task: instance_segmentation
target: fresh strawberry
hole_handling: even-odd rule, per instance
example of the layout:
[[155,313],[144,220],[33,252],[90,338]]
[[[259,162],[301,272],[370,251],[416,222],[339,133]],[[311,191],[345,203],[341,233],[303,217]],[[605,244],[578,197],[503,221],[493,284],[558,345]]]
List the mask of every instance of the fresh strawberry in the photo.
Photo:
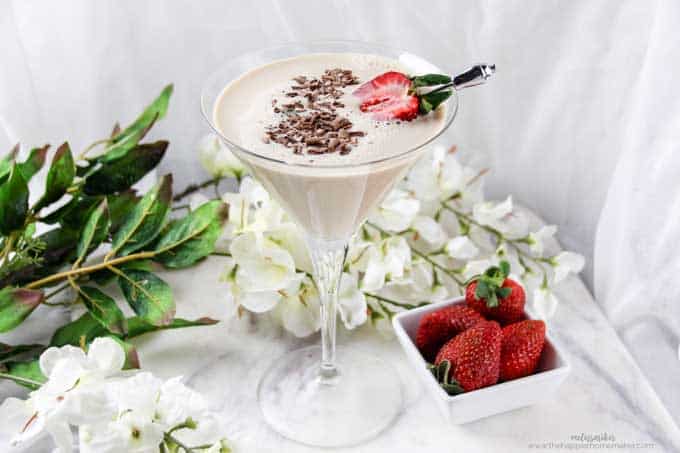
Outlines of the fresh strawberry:
[[437,355],[433,371],[446,391],[450,394],[473,390],[495,384],[499,378],[502,332],[498,323],[494,321],[481,321],[458,335],[443,346]]
[[458,334],[464,331],[484,319],[478,312],[464,305],[453,305],[427,314],[421,318],[418,327],[416,334],[416,345],[425,359],[429,362],[434,361],[438,351],[445,343]]
[[[419,114],[426,114],[433,110],[451,95],[453,91],[444,89],[450,86],[451,78],[445,75],[431,74],[415,77],[411,77],[399,72],[391,71],[380,75],[360,86],[352,93],[361,100],[360,110],[367,113],[371,113],[373,118],[378,121],[399,120],[409,121],[413,119]],[[441,85],[441,87],[428,93],[418,93],[417,88]]]
[[487,318],[497,320],[504,326],[524,319],[525,292],[519,284],[511,279],[507,278],[510,266],[506,261],[502,261],[498,267],[492,266],[481,275],[476,277],[472,282],[467,285],[465,296],[467,306],[477,311]]
[[516,323],[507,326],[502,329],[503,338],[502,343],[500,369],[500,379],[504,381],[526,376],[532,374],[536,368],[544,346],[546,329],[544,321],[539,320],[527,320]]

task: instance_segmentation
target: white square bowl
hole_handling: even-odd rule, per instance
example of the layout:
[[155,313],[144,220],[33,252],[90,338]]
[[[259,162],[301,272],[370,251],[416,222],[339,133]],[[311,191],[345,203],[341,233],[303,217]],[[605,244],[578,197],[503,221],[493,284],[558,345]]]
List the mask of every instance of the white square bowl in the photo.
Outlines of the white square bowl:
[[449,396],[439,385],[427,367],[427,363],[415,345],[416,332],[421,316],[448,306],[464,303],[464,297],[459,297],[449,301],[436,303],[399,313],[393,319],[393,325],[398,339],[406,354],[408,360],[444,416],[455,424],[462,424],[536,403],[551,397],[570,372],[570,366],[549,334],[546,335],[546,340],[537,371],[529,376],[496,384],[491,386],[453,396]]

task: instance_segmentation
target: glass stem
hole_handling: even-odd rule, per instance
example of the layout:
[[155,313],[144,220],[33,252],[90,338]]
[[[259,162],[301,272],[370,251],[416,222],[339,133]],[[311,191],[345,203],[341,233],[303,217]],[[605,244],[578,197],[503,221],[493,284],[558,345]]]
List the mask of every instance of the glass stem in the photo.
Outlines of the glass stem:
[[338,293],[340,281],[348,247],[348,241],[330,241],[308,238],[308,245],[314,270],[314,276],[320,296],[321,306],[321,330],[322,352],[319,376],[322,382],[330,384],[334,383],[340,375],[336,361],[336,326]]

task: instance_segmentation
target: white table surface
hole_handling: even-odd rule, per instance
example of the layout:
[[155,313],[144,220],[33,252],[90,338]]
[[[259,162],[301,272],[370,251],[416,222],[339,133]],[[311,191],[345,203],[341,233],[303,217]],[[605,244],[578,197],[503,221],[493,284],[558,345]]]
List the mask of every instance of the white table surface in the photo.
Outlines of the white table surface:
[[[608,434],[620,442],[654,444],[648,449],[619,448],[612,451],[680,451],[680,431],[638,367],[580,280],[573,277],[562,286],[559,296],[563,302],[548,327],[563,346],[572,366],[571,374],[552,400],[539,405],[499,415],[461,426],[450,425],[442,420],[435,406],[421,386],[395,339],[385,339],[369,326],[352,332],[341,331],[339,343],[372,352],[393,363],[406,389],[406,404],[395,425],[370,442],[353,448],[336,451],[377,452],[490,452],[567,451],[556,447],[549,449],[530,449],[530,443],[570,441],[570,436],[584,434]],[[318,342],[318,335],[300,341],[282,331],[265,316],[246,316],[211,326],[153,333],[136,339],[142,366],[165,378],[183,374],[187,383],[206,395],[215,411],[222,415],[226,434],[233,439],[241,452],[310,452],[319,450],[301,446],[284,439],[268,428],[260,415],[255,396],[256,385],[265,368],[278,356],[290,349]],[[220,257],[214,257],[189,270],[159,273],[174,288],[179,317],[190,318],[205,316],[224,319],[228,311],[216,279],[222,265]],[[0,398],[24,395],[24,391],[10,383],[0,383]]]

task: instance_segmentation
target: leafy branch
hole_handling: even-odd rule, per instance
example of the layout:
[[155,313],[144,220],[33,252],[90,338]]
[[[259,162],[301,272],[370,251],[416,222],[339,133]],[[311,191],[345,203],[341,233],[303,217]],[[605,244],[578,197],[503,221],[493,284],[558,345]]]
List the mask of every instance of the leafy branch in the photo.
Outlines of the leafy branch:
[[[126,341],[140,332],[208,324],[213,322],[174,320],[175,302],[170,286],[153,272],[154,265],[177,269],[189,267],[211,254],[226,214],[225,206],[218,200],[212,200],[179,218],[172,214],[172,175],[164,175],[148,193],[138,195],[132,186],[159,164],[170,144],[166,141],[141,143],[152,126],[166,114],[173,88],[169,84],[152,103],[129,125],[122,129],[117,124],[110,137],[95,141],[75,158],[68,142],[59,146],[50,162],[43,191],[34,204],[29,204],[29,181],[46,163],[48,146],[32,149],[25,161],[17,161],[18,146],[0,160],[0,303],[0,333],[15,329],[41,304],[52,306],[66,303],[49,301],[69,287],[87,310],[87,319],[81,319],[58,329],[50,345],[73,344],[84,346],[97,336],[111,336],[119,340],[127,352],[129,366],[139,366],[134,347]],[[20,359],[4,351],[24,351],[24,346],[0,345],[0,379],[11,379],[22,385],[34,386],[41,382],[34,355]],[[111,281],[117,282],[126,302],[136,315],[126,319],[118,303],[101,288]],[[36,234],[38,224],[51,226],[46,233]],[[174,198],[180,199],[193,190],[187,189]],[[211,179],[210,184],[218,185],[219,179]]]

